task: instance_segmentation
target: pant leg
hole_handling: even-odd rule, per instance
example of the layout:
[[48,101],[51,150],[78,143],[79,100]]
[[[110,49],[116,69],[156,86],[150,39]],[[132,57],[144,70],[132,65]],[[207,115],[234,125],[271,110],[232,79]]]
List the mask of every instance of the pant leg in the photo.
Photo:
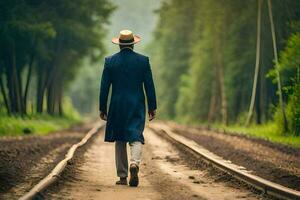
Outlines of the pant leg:
[[130,160],[130,164],[135,163],[133,164],[139,165],[141,161],[142,153],[142,143],[140,141],[137,141],[129,143],[130,147],[130,151],[131,155]]
[[115,157],[117,173],[117,176],[121,178],[124,178],[128,176],[128,166],[127,149],[126,142],[118,141],[116,141],[115,144]]

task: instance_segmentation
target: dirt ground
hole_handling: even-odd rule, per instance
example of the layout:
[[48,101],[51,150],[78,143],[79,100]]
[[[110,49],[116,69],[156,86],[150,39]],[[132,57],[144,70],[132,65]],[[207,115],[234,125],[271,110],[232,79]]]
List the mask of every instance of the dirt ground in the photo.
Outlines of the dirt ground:
[[65,154],[73,144],[79,142],[86,132],[91,128],[91,124],[83,125],[74,126],[73,128],[55,133],[50,134],[43,136],[29,136],[9,137],[1,138],[0,141],[0,195],[0,199],[16,199],[34,186],[41,178],[45,176],[54,168],[55,164],[62,160]]
[[74,161],[63,174],[61,180],[44,193],[44,199],[85,199],[89,200],[96,199],[110,199],[108,200],[120,199],[124,200],[129,199],[154,199],[169,199],[176,200],[189,199],[234,200],[247,199],[251,200],[258,199],[266,199],[242,187],[234,187],[226,182],[211,178],[208,171],[195,169],[187,164],[186,161],[189,157],[183,159],[181,153],[170,143],[154,134],[150,129],[146,129],[144,134],[146,139],[146,143],[143,150],[143,160],[140,169],[140,187],[134,188],[127,186],[118,186],[114,184],[117,179],[116,174],[114,156],[114,143],[103,143],[103,133],[96,136],[90,146],[86,147],[86,151],[78,153]]
[[264,178],[291,188],[298,190],[300,190],[300,149],[295,149],[263,140],[237,135],[224,133],[198,128],[193,128],[172,123],[168,123],[173,131],[186,137],[193,140],[205,148],[222,157],[227,160],[231,160],[234,164],[240,165],[251,171],[255,174]]

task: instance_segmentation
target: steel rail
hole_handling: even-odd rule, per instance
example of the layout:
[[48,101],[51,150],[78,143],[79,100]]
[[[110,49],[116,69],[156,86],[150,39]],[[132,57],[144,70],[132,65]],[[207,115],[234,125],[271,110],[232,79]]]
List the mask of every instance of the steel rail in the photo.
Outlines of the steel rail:
[[225,160],[204,148],[192,140],[188,139],[173,132],[170,127],[165,124],[161,123],[157,123],[149,126],[155,133],[159,130],[163,131],[166,135],[177,143],[182,145],[186,148],[202,158],[208,163],[239,180],[271,196],[282,199],[291,200],[300,200],[300,192],[273,182],[267,180],[255,175],[251,174],[251,172],[246,170],[244,167],[236,165],[227,160]]
[[43,191],[59,179],[60,175],[65,169],[67,165],[74,156],[75,151],[80,147],[87,143],[87,142],[92,136],[98,132],[100,128],[102,128],[104,124],[102,123],[97,123],[92,129],[88,131],[86,135],[81,139],[81,141],[75,144],[70,148],[65,156],[65,158],[59,162],[49,174],[45,177],[28,192],[19,199],[20,200],[29,200],[33,199],[39,195]]

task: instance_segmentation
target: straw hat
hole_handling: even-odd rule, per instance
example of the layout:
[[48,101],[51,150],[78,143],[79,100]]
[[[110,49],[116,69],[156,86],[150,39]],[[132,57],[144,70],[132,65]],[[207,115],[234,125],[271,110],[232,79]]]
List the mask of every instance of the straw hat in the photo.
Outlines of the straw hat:
[[112,43],[119,45],[130,45],[138,43],[141,39],[139,36],[133,34],[133,32],[129,30],[124,30],[120,31],[119,37],[113,38],[112,39]]

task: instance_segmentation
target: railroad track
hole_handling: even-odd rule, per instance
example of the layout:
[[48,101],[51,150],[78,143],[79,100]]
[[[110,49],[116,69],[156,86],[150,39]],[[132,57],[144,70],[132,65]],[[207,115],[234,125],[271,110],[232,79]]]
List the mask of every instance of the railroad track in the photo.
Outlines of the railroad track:
[[81,139],[81,141],[71,146],[71,147],[66,154],[64,159],[59,162],[49,174],[45,177],[28,192],[19,199],[20,200],[29,200],[33,199],[38,196],[52,184],[58,180],[61,174],[65,169],[68,164],[73,158],[77,149],[82,146],[86,144],[92,137],[94,135],[104,126],[104,123],[96,123],[92,129],[87,132],[85,136]]
[[300,200],[300,192],[267,180],[260,177],[252,174],[251,171],[247,171],[244,167],[236,165],[227,160],[225,160],[197,144],[197,143],[191,140],[177,134],[172,131],[170,127],[165,124],[161,123],[154,123],[148,127],[155,132],[163,131],[168,137],[170,139],[176,143],[183,146],[190,151],[200,156],[207,163],[212,165],[216,168],[220,170],[249,185],[264,193],[269,195],[280,199],[293,200]]
[[[259,190],[268,195],[273,196],[280,199],[295,200],[300,199],[300,192],[283,186],[264,179],[255,175],[248,171],[243,167],[234,164],[227,160],[225,160],[202,147],[193,141],[177,134],[173,132],[171,128],[165,124],[161,123],[150,123],[152,124],[148,127],[156,133],[163,132],[165,136],[173,142],[178,144],[182,146],[189,151],[199,156],[207,163],[212,165],[220,170],[249,185]],[[98,132],[104,125],[103,123],[98,123],[87,133],[79,143],[73,145],[69,150],[63,160],[59,162],[53,170],[27,193],[19,199],[22,200],[28,200],[33,199],[40,196],[42,192],[46,190],[48,187],[59,179],[60,175],[65,169],[67,165],[73,157],[77,149],[87,143],[88,140],[92,138],[92,136]],[[162,133],[157,135],[162,136]]]

